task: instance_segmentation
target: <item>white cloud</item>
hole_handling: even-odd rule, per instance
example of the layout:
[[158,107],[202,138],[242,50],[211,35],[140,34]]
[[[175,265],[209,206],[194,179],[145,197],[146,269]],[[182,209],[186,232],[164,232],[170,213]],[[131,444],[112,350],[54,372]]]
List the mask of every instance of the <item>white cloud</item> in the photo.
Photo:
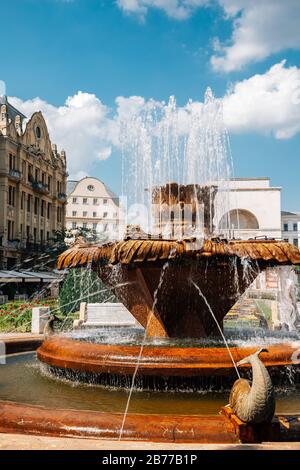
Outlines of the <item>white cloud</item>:
[[258,74],[235,84],[232,89],[224,98],[224,115],[225,123],[230,132],[254,132],[264,134],[272,134],[278,139],[285,139],[290,138],[300,131],[300,69],[295,66],[286,67],[285,60],[271,67],[265,74]]
[[263,60],[273,54],[289,49],[300,49],[300,0],[116,0],[121,10],[129,14],[134,14],[143,20],[151,8],[163,11],[171,18],[178,20],[184,20],[188,18],[200,8],[218,5],[223,9],[225,19],[233,22],[233,30],[230,40],[222,44],[218,38],[212,39],[214,53],[210,60],[214,70],[228,72],[239,70],[251,63]]
[[217,47],[214,54],[211,59],[212,66],[216,70],[228,72],[241,69],[246,65],[252,62],[260,61],[275,53],[290,49],[300,49],[300,0],[218,0],[225,12],[226,18],[233,20],[233,33],[229,44],[222,45],[216,41],[215,44]]
[[64,105],[56,107],[39,98],[31,100],[23,101],[17,98],[10,98],[11,103],[29,117],[34,111],[42,111],[47,123],[51,140],[57,144],[59,149],[64,148],[67,153],[69,173],[71,178],[76,178],[80,172],[84,171],[88,172],[92,163],[96,160],[102,160],[108,158],[111,153],[111,145],[116,145],[118,138],[118,131],[115,120],[109,116],[109,108],[100,101],[94,94],[84,93],[80,91],[73,96],[68,97]]
[[[124,123],[129,125],[132,138],[139,135],[141,121],[139,117],[149,110],[162,108],[166,104],[151,99],[147,101],[142,97],[138,96],[124,97],[116,97],[116,107],[113,112],[93,94],[79,92],[68,98],[63,106],[54,106],[39,98],[23,101],[17,98],[9,98],[10,102],[29,117],[35,111],[41,110],[47,122],[51,140],[57,144],[59,149],[64,148],[67,152],[68,168],[71,178],[75,179],[91,174],[92,166],[95,162],[109,158],[114,149],[121,150],[120,131]],[[300,69],[295,66],[287,67],[284,60],[272,67],[264,74],[258,74],[234,84],[224,97],[224,118],[226,126],[231,133],[250,133],[271,134],[278,139],[288,139],[300,132]],[[197,114],[203,105],[200,101],[189,102],[184,106],[177,108],[176,127],[181,134],[188,133],[193,115]],[[163,119],[160,125],[166,125]]]
[[143,19],[147,13],[150,8],[155,8],[160,10],[167,14],[170,17],[179,20],[183,20],[189,18],[196,9],[205,5],[209,4],[211,0],[117,0],[118,5],[125,13],[134,14]]

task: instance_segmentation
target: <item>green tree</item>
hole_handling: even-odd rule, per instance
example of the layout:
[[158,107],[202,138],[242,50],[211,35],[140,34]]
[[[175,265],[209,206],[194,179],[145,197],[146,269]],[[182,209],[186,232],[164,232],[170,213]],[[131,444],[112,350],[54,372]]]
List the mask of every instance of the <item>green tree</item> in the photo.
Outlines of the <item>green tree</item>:
[[59,303],[61,312],[66,315],[79,310],[81,301],[90,303],[110,301],[111,302],[117,302],[117,299],[110,289],[105,286],[105,285],[93,270],[85,268],[79,268],[75,269],[72,269],[68,272],[59,296]]

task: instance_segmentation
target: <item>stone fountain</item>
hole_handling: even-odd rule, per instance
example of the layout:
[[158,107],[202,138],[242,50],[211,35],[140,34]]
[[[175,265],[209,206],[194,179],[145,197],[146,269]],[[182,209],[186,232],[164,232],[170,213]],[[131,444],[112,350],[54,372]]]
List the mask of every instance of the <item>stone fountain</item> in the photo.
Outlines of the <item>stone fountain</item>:
[[[195,220],[196,206],[204,205],[204,231],[207,237],[202,240],[196,238],[180,239],[145,238],[145,234],[137,231],[122,241],[103,245],[76,243],[59,257],[58,269],[89,267],[94,270],[145,329],[146,336],[153,339],[153,343],[144,346],[137,373],[142,376],[175,377],[200,377],[210,375],[230,375],[235,370],[227,348],[158,346],[155,342],[156,338],[197,339],[219,336],[223,328],[223,320],[226,314],[261,272],[268,267],[300,264],[300,253],[297,248],[285,242],[273,240],[224,240],[212,237],[214,208],[212,203],[216,193],[216,187],[184,186],[172,183],[153,191],[153,201],[163,200],[163,211],[167,205],[181,208],[180,217],[174,217],[174,211],[170,210],[168,222],[172,234],[184,230],[185,222],[183,211],[186,206],[192,207],[191,221]],[[58,370],[62,368],[93,372],[100,377],[109,374],[130,376],[134,373],[140,347],[136,345],[97,345],[89,343],[82,344],[68,338],[63,339],[58,336],[46,341],[38,351],[39,359]],[[277,344],[269,347],[267,364],[274,367],[289,365],[296,347],[285,344]],[[233,347],[231,353],[236,362],[254,349]],[[158,229],[163,230],[161,214],[156,217]]]
[[[178,108],[172,96],[168,104],[147,103],[143,110],[136,110],[124,120],[120,138],[123,148],[123,191],[130,207],[147,207],[149,217],[143,228],[130,229],[118,242],[103,244],[88,244],[78,241],[59,257],[58,268],[63,269],[83,267],[93,269],[145,329],[145,338],[142,343],[122,345],[84,343],[68,338],[55,337],[45,342],[38,352],[39,359],[51,366],[54,372],[61,373],[74,370],[95,373],[101,382],[110,383],[109,375],[129,376],[136,374],[142,377],[193,377],[229,375],[234,371],[234,362],[253,352],[257,346],[246,348],[233,347],[230,353],[221,340],[217,348],[207,347],[207,339],[222,335],[224,317],[260,273],[268,267],[300,264],[300,251],[295,247],[282,241],[266,239],[237,240],[230,238],[230,219],[226,228],[218,222],[229,212],[229,181],[233,173],[227,134],[223,124],[222,101],[214,98],[209,88],[203,104],[188,103],[184,110]],[[268,364],[275,367],[290,364],[295,346],[275,344],[269,347]],[[185,346],[193,338],[196,342]]]
[[[137,338],[127,329],[128,341],[117,341],[113,329],[107,331],[106,340],[95,341],[97,330],[80,337],[80,333],[56,334],[46,339],[37,351],[38,358],[51,376],[116,388],[130,388],[124,413],[85,411],[84,399],[80,410],[50,409],[0,401],[0,430],[53,435],[81,436],[186,442],[255,442],[253,435],[239,423],[239,432],[245,430],[243,437],[225,417],[217,414],[219,407],[209,416],[180,415],[181,411],[173,415],[159,414],[154,401],[155,414],[128,414],[133,387],[160,390],[203,390],[212,385],[216,391],[227,385],[231,387],[237,371],[235,363],[257,351],[260,339],[242,344],[235,342],[224,345],[223,320],[227,313],[262,271],[270,267],[300,265],[300,251],[288,243],[273,239],[239,240],[232,238],[230,219],[221,227],[219,222],[229,211],[228,182],[232,176],[227,134],[223,126],[221,102],[208,90],[203,104],[189,102],[185,109],[179,110],[173,97],[167,105],[149,101],[142,110],[137,109],[125,119],[120,137],[123,150],[123,194],[127,195],[130,207],[147,206],[150,221],[129,221],[129,228],[116,242],[100,244],[78,240],[58,258],[58,269],[80,268],[94,270],[107,286],[128,309],[144,329]],[[296,370],[295,381],[299,378],[298,361],[299,341],[282,339],[262,344],[269,350],[260,356],[275,380],[287,369],[289,380],[292,367]],[[275,438],[269,433],[262,438],[269,441]]]

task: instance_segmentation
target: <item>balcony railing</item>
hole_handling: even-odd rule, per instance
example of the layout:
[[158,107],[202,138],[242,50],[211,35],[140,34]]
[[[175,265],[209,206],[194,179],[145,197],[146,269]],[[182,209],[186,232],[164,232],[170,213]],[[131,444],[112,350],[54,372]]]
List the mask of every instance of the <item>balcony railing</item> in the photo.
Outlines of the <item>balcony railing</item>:
[[36,181],[32,181],[34,182],[31,182],[32,188],[36,191],[44,194],[48,194],[49,193],[49,189],[48,185],[44,184],[44,183]]
[[9,172],[9,176],[13,177],[14,178],[19,180],[20,178],[21,180],[21,172],[18,170],[14,169],[10,169]]
[[64,201],[68,198],[67,197],[65,193],[58,193],[58,196],[57,196],[59,200]]

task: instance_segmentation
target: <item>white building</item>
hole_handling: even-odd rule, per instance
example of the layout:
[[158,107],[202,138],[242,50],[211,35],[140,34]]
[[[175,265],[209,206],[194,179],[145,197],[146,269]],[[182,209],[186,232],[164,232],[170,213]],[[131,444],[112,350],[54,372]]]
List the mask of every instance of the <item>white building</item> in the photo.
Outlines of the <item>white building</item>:
[[[227,220],[230,220],[231,232],[229,235],[239,238],[245,239],[264,236],[272,238],[281,238],[281,188],[270,186],[270,178],[236,178],[231,180],[230,185],[230,191],[228,204],[229,208],[228,212],[215,222],[216,227],[228,227]],[[217,198],[222,197],[222,193],[218,193]]]
[[282,238],[290,243],[296,245],[294,246],[300,247],[300,213],[295,213],[284,211],[281,212],[282,226]]
[[68,181],[67,188],[66,229],[84,228],[92,230],[100,236],[112,240],[117,239],[119,234],[119,227],[121,219],[119,205],[119,199],[105,184],[98,179],[93,177],[86,177],[78,181]]

